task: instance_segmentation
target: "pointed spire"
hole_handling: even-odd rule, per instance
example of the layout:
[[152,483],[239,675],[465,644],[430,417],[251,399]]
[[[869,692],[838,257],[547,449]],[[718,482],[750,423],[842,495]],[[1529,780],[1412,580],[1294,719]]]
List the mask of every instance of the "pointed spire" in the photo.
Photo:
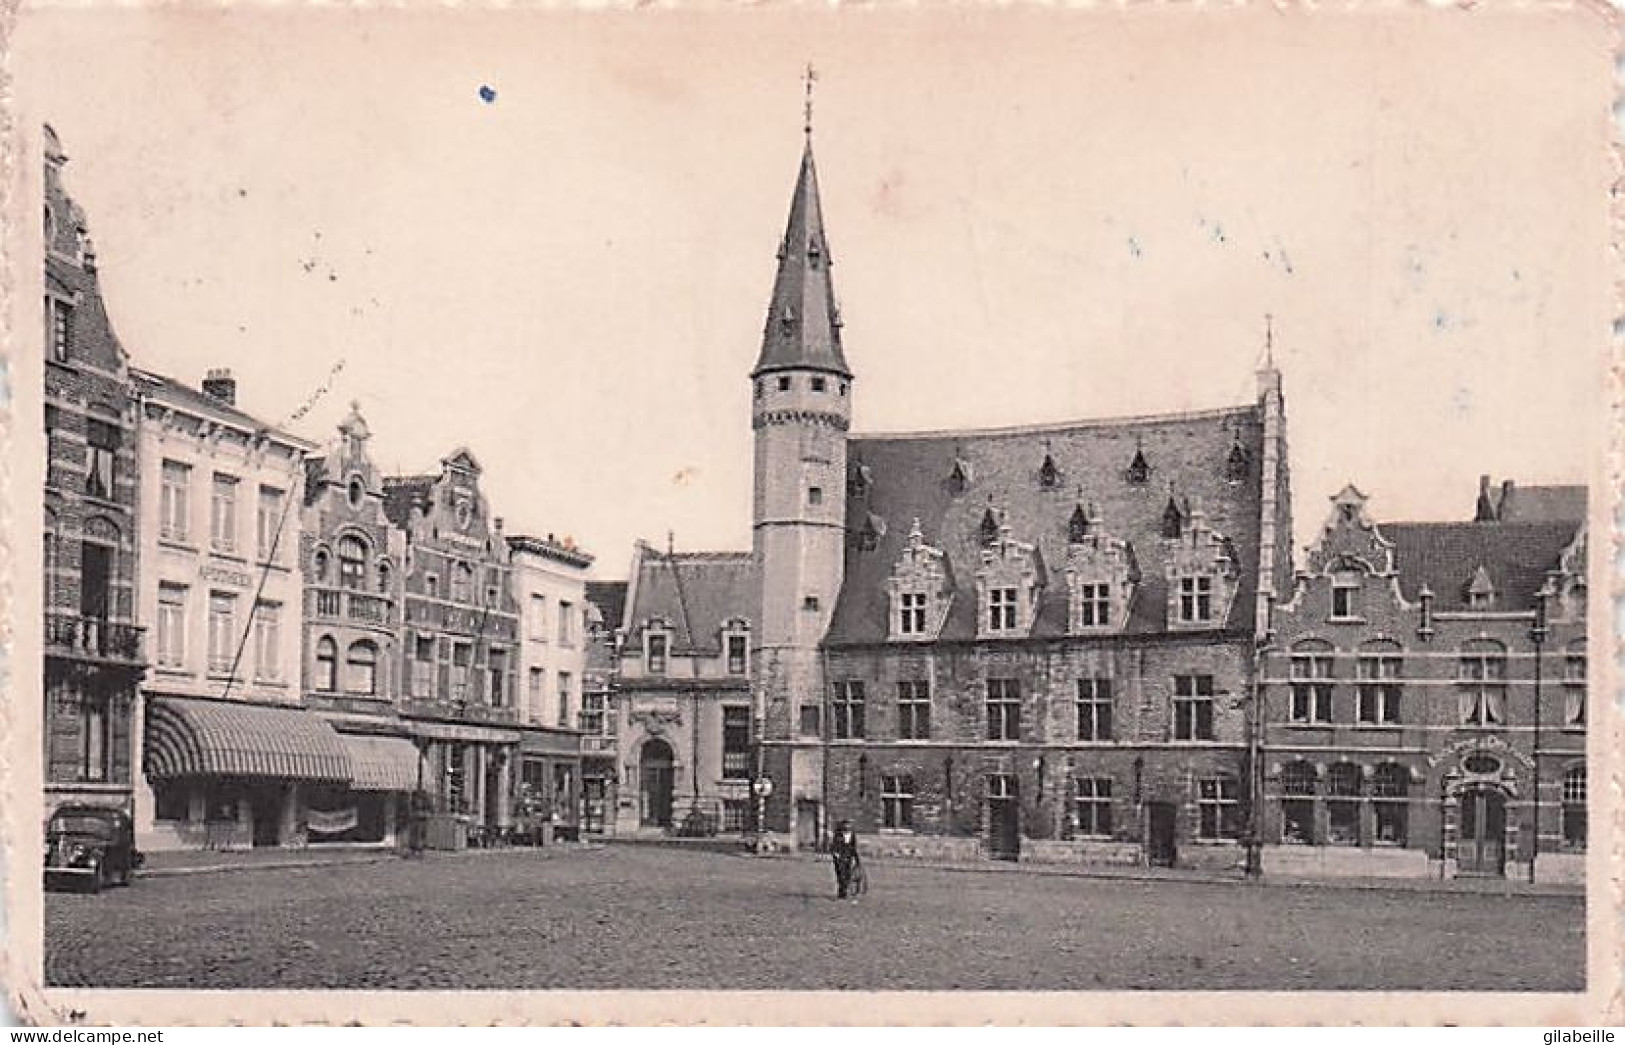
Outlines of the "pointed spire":
[[759,357],[751,376],[788,369],[812,369],[852,377],[841,348],[840,323],[830,271],[831,259],[822,213],[810,135],[811,87],[814,77],[809,66],[808,81],[807,137],[783,239]]

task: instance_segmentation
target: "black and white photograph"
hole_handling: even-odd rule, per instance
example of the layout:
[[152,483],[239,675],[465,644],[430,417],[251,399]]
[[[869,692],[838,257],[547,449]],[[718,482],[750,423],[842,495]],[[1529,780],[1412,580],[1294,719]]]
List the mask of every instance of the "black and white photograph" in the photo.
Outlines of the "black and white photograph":
[[[10,676],[6,768],[8,1003],[25,1023],[581,1022],[1585,1024],[1619,1005],[1613,444],[1615,12],[1601,4],[1124,6],[954,5],[372,8],[100,4],[27,7],[11,29],[7,201]],[[1145,992],[1204,992],[1194,1008]]]

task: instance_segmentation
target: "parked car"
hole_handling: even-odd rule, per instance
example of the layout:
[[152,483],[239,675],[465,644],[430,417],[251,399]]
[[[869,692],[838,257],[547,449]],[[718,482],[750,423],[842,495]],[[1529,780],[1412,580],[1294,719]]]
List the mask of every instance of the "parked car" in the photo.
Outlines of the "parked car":
[[44,869],[46,887],[81,887],[95,893],[108,884],[129,885],[133,871],[141,866],[143,856],[135,849],[132,820],[123,810],[105,807],[70,805],[58,807],[47,824]]

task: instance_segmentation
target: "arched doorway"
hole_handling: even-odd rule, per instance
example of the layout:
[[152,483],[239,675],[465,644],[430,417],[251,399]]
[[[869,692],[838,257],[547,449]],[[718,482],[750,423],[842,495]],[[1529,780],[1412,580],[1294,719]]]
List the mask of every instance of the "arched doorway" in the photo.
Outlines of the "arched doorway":
[[649,739],[640,748],[640,823],[644,826],[670,827],[672,820],[672,801],[674,778],[674,755],[671,746],[662,739]]
[[1500,790],[1486,785],[1464,789],[1459,796],[1458,873],[1497,876],[1504,874],[1505,860],[1506,814],[1505,796]]

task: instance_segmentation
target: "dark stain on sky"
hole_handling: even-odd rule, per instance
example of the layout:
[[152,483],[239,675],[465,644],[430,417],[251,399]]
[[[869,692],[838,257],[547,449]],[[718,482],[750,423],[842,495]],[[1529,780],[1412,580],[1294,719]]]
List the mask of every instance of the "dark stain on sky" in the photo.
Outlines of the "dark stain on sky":
[[496,90],[492,87],[488,85],[481,85],[478,91],[478,95],[483,102],[487,104],[492,104],[496,100],[497,94]]

